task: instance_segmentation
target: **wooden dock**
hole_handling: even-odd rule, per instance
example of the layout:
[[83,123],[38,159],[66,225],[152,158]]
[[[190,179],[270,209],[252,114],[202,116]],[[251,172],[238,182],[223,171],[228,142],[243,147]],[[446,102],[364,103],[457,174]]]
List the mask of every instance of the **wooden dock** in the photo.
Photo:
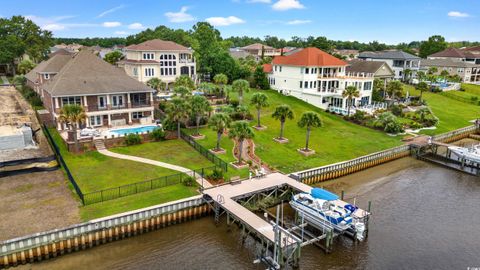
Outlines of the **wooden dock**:
[[[288,186],[299,192],[311,193],[312,187],[280,173],[272,173],[264,177],[241,181],[231,184],[227,184],[211,188],[204,189],[202,194],[207,195],[228,213],[234,216],[243,223],[246,224],[266,239],[272,242],[275,242],[275,237],[273,225],[260,217],[235,201],[236,198],[272,189],[279,187]],[[357,211],[357,216],[367,215],[366,211]],[[287,241],[282,241],[282,244],[290,245],[295,243]]]

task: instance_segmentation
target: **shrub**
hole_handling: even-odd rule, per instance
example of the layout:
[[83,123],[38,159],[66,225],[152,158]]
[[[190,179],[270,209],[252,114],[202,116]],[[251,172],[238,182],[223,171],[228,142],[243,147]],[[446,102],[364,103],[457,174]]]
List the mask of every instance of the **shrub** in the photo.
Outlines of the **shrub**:
[[151,139],[152,139],[156,141],[160,141],[165,139],[165,133],[163,129],[159,128],[155,128],[150,134]]
[[126,135],[125,140],[125,144],[128,146],[139,144],[141,143],[141,139],[140,135],[132,133]]
[[377,128],[382,128],[385,132],[390,133],[398,133],[403,132],[403,127],[402,125],[398,120],[396,116],[389,112],[386,112],[379,115],[378,119],[374,122],[374,126]]
[[356,123],[363,123],[368,117],[366,113],[366,112],[358,110],[357,110],[353,115],[349,117],[350,119]]
[[232,100],[229,100],[229,104],[233,106],[235,108],[239,106],[239,101],[234,99],[230,99]]
[[219,169],[215,169],[208,173],[206,177],[208,180],[212,180],[217,181],[223,179],[224,175],[223,174],[223,170]]
[[431,92],[435,93],[439,93],[442,92],[442,88],[441,90],[440,88],[436,86],[431,88]]
[[195,183],[195,179],[191,176],[185,176],[187,177],[183,178],[182,183],[183,185],[188,186],[193,186]]
[[403,127],[401,123],[397,120],[398,121],[394,121],[388,122],[385,126],[385,132],[390,133],[396,134],[397,133],[403,132]]
[[396,116],[402,116],[403,114],[402,108],[398,105],[392,105],[391,108],[391,112]]

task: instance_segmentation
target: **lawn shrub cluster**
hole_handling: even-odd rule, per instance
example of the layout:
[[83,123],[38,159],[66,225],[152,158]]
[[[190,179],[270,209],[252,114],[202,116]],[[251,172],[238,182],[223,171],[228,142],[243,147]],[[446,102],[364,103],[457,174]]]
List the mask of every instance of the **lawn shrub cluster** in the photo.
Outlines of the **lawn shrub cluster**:
[[127,146],[136,145],[141,143],[141,139],[140,135],[132,133],[131,133],[125,136],[125,143]]
[[165,131],[161,128],[155,128],[150,134],[151,139],[152,139],[156,141],[161,141],[165,139]]
[[217,168],[213,170],[212,171],[208,173],[207,172],[206,179],[216,181],[222,180],[224,177],[224,175],[223,170]]
[[188,186],[193,186],[195,183],[195,179],[191,176],[185,176],[187,177],[183,178],[182,183],[183,185]]

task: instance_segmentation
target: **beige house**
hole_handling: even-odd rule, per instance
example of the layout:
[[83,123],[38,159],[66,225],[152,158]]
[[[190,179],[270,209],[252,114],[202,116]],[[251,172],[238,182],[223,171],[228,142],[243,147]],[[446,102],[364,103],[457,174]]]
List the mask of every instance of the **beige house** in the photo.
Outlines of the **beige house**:
[[422,60],[420,68],[422,70],[426,73],[432,66],[437,68],[436,74],[438,75],[444,70],[448,71],[451,76],[458,75],[462,80],[462,82],[480,84],[480,65],[469,62],[458,60],[454,58],[438,58],[430,59],[431,58]]
[[131,77],[139,81],[144,83],[153,78],[158,78],[163,82],[168,84],[174,82],[176,78],[182,75],[186,75],[196,80],[196,63],[193,56],[193,51],[190,49],[171,41],[165,41],[158,39],[154,39],[138,44],[129,46],[125,48],[126,58],[118,64],[124,68],[125,72]]
[[255,43],[241,48],[241,50],[245,51],[255,56],[262,56],[262,49],[263,51],[263,55],[265,56],[269,56],[271,57],[281,55],[281,51],[278,50],[270,46],[261,44],[259,43]]
[[154,108],[153,94],[154,90],[126,75],[121,68],[115,67],[104,61],[88,50],[83,50],[77,53],[70,55],[57,54],[48,60],[41,63],[26,76],[29,86],[33,84],[33,88],[40,96],[46,109],[49,112],[52,122],[56,123],[58,130],[66,129],[66,125],[59,123],[59,114],[62,107],[68,104],[77,104],[84,107],[87,117],[85,126],[94,127],[109,127],[136,124],[148,124],[153,122]]
[[346,71],[348,73],[358,73],[373,74],[374,79],[379,79],[383,81],[385,85],[389,81],[394,79],[395,73],[391,67],[385,62],[381,61],[368,61],[356,59],[354,60],[348,61],[349,66],[347,66]]

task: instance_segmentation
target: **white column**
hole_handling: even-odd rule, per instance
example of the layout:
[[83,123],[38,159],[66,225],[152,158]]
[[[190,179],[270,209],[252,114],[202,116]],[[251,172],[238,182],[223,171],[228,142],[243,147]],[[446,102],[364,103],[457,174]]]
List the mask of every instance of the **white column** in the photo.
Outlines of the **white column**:
[[86,111],[88,111],[88,107],[87,96],[83,96],[83,104]]
[[154,110],[151,110],[151,115],[152,123],[153,123],[155,119],[154,118]]
[[[106,101],[107,109],[110,110],[111,108],[111,101],[110,96],[108,93],[106,96]],[[109,118],[110,120],[110,115]],[[110,121],[109,124],[110,126]]]
[[153,99],[154,101],[153,96],[153,92],[150,92],[150,99],[152,107],[153,105]]
[[131,108],[131,97],[129,93],[127,93],[127,107],[130,108]]
[[58,108],[56,109],[60,108],[59,105],[59,98],[57,97],[58,98],[54,98],[55,106],[55,108]]
[[87,127],[90,127],[91,125],[90,120],[90,116],[87,115],[86,118],[86,122],[85,122]]
[[132,112],[128,112],[128,124],[132,124]]
[[108,126],[111,127],[111,114],[108,114]]

